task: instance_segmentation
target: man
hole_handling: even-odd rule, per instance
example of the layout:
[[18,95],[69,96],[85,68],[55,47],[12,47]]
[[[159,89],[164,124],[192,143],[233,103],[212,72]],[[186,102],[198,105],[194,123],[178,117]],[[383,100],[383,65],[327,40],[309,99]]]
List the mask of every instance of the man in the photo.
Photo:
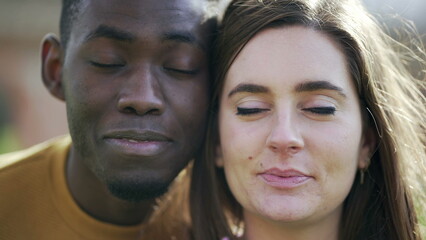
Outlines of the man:
[[42,44],[42,73],[44,84],[52,95],[65,101],[71,138],[59,138],[20,152],[8,154],[0,158],[0,239],[136,239],[152,212],[155,199],[167,191],[170,184],[196,153],[203,139],[208,105],[209,87],[209,69],[208,62],[210,39],[214,24],[208,18],[206,11],[207,0],[64,0],[61,18],[61,42],[53,35],[47,35]]

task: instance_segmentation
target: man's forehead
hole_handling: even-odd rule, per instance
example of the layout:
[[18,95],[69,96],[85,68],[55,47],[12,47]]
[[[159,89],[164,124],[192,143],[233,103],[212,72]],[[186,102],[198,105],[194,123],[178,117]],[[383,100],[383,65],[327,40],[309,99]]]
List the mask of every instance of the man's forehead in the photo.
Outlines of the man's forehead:
[[215,26],[214,21],[206,21],[204,10],[200,12],[200,8],[207,7],[200,3],[207,3],[207,0],[99,0],[86,0],[81,6],[80,12],[73,25],[70,36],[70,42],[79,45],[84,44],[89,39],[100,36],[131,39],[136,43],[138,42],[171,40],[179,42],[185,42],[197,45],[204,50],[209,48],[211,32]]
[[[159,41],[165,41],[184,42],[196,45],[204,50],[208,49],[208,36],[212,28],[209,23],[205,22],[204,16],[191,9],[192,7],[201,8],[200,2],[205,2],[202,0],[195,4],[193,0],[101,0],[86,0],[74,25],[71,32],[71,39],[73,43],[79,45],[93,39],[102,38],[107,38],[117,40],[124,40],[130,42]],[[194,4],[191,6],[185,6],[188,4]]]
[[[127,11],[128,9],[132,9],[134,13],[144,14],[148,13],[173,12],[184,12],[188,14],[199,15],[205,15],[210,7],[209,0],[86,0],[81,4],[83,11],[91,6],[95,9],[102,11],[111,10],[109,11],[114,12]],[[156,14],[151,14],[152,17]]]
[[113,40],[119,42],[135,43],[142,40],[154,39],[155,42],[160,43],[170,42],[179,43],[184,43],[192,45],[199,48],[203,51],[208,51],[206,44],[191,31],[181,31],[177,30],[163,31],[158,31],[154,34],[146,33],[140,36],[136,33],[112,26],[104,25],[102,24],[92,31],[87,33],[82,40],[82,43],[85,43],[101,38]]
[[201,3],[208,1],[180,0],[102,0],[86,0],[85,4],[83,5],[79,16],[76,21],[77,28],[86,27],[96,27],[101,24],[124,26],[133,31],[141,30],[145,28],[181,28],[182,30],[197,29],[206,20],[203,8],[207,8]]

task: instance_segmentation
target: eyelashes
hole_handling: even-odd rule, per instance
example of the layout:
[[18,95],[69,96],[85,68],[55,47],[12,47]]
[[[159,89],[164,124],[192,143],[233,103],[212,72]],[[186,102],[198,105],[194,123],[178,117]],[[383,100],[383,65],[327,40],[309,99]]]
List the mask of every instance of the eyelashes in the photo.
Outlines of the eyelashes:
[[[123,63],[103,63],[94,61],[90,61],[90,64],[95,67],[98,68],[103,69],[107,69],[109,70],[121,68],[125,66],[125,64]],[[164,70],[173,74],[193,75],[195,75],[198,73],[198,69],[181,69],[177,68],[163,67]]]
[[245,108],[237,107],[237,115],[246,116],[252,115],[264,112],[270,111],[270,109],[260,108]]
[[180,74],[193,75],[197,74],[198,70],[197,69],[191,70],[193,69],[181,69],[177,68],[163,67],[164,70],[171,72]]
[[336,111],[336,108],[334,107],[314,107],[312,108],[304,108],[301,110],[306,111],[311,112],[311,113],[319,115],[334,115]]
[[[315,107],[311,108],[302,108],[303,111],[309,112],[316,115],[326,116],[331,115],[335,115],[336,109],[335,107]],[[237,111],[236,115],[244,116],[248,116],[270,111],[270,109],[264,108],[245,108],[237,107]]]
[[107,69],[109,69],[123,67],[126,65],[124,64],[119,63],[115,63],[109,64],[103,63],[92,61],[90,61],[90,64],[95,67]]

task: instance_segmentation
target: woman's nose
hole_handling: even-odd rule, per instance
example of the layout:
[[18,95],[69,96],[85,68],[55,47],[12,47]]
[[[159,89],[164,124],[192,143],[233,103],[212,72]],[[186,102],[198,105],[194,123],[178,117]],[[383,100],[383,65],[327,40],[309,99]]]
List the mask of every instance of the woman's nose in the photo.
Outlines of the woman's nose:
[[293,118],[291,114],[287,113],[280,116],[276,116],[272,126],[271,131],[267,140],[267,145],[270,150],[277,153],[287,155],[292,155],[296,154],[304,148],[304,140],[302,136],[299,128],[300,124],[295,120]]

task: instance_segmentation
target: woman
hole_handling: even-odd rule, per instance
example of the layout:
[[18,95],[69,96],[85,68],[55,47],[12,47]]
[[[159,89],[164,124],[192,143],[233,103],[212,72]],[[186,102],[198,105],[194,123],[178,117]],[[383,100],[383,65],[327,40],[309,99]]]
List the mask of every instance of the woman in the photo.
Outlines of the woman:
[[411,75],[407,69],[409,63],[416,62],[424,70],[422,50],[416,53],[386,35],[357,0],[234,0],[227,9],[217,41],[217,73],[210,126],[204,158],[195,162],[191,190],[192,223],[195,239],[325,239],[356,240],[375,239],[392,240],[421,239],[420,222],[425,215],[425,159],[426,99],[419,89],[425,89],[425,82]]

